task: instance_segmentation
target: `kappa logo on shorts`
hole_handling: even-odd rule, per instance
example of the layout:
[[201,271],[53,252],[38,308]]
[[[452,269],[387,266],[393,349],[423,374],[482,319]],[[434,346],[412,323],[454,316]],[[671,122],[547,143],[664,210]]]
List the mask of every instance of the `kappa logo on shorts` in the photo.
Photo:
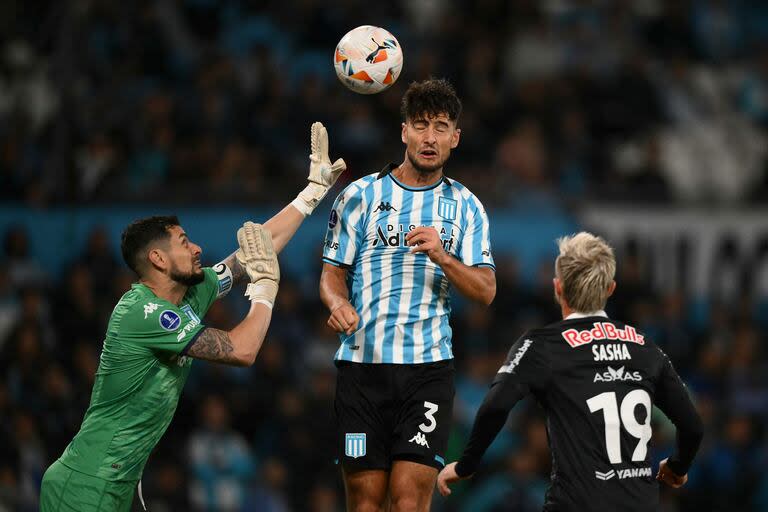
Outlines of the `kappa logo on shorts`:
[[165,330],[169,331],[173,331],[178,328],[181,322],[179,315],[175,312],[171,310],[164,310],[160,315],[159,322],[161,327]]
[[346,433],[345,438],[345,455],[349,457],[356,458],[362,457],[366,455],[366,433]]
[[429,448],[429,446],[425,435],[421,432],[417,432],[415,436],[408,441],[411,443],[415,443],[419,445],[424,447]]

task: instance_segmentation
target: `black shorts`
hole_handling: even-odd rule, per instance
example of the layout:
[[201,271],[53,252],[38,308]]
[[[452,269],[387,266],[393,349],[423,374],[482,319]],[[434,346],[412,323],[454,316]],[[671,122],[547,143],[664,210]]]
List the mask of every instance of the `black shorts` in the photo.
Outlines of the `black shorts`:
[[407,365],[401,364],[371,364],[337,361],[338,374],[334,408],[336,418],[338,449],[338,460],[347,471],[380,469],[389,471],[394,460],[405,460],[441,469],[445,464],[444,457],[450,431],[454,393],[454,367],[452,359],[439,362]]

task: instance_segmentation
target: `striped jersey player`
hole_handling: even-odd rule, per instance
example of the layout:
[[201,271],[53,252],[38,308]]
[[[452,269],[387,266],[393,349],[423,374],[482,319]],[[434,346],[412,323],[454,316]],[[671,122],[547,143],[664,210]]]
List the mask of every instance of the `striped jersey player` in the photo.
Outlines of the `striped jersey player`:
[[438,470],[443,466],[453,399],[452,331],[449,323],[451,286],[468,299],[488,305],[495,296],[495,268],[491,253],[489,221],[481,203],[464,185],[443,175],[443,166],[461,136],[457,124],[461,105],[450,84],[442,79],[412,84],[402,101],[402,139],[406,146],[405,160],[353,182],[338,196],[330,214],[323,255],[324,267],[320,285],[321,297],[330,312],[328,324],[339,333],[341,343],[335,357],[338,374],[335,408],[337,418],[339,457],[343,470],[349,511],[370,505],[381,506],[388,490],[393,501],[404,496],[421,504],[419,510],[427,510]]
[[436,229],[445,252],[467,265],[494,268],[490,250],[488,218],[479,200],[465,187],[458,182],[445,177],[426,187],[408,187],[391,174],[397,165],[389,164],[380,172],[369,175],[349,185],[338,198],[331,213],[322,261],[332,265],[354,269],[348,276],[352,304],[359,305],[360,322],[356,331],[350,335],[343,334],[335,359],[363,363],[414,364],[452,359],[451,342],[449,281],[440,267],[424,254],[412,252],[405,239],[406,235],[417,227],[428,226]]

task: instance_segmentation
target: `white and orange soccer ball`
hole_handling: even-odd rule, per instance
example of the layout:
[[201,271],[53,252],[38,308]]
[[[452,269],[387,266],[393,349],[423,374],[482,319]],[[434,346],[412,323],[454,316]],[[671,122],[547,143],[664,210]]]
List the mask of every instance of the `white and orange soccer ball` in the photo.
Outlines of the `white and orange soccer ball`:
[[389,32],[383,28],[367,25],[356,27],[339,40],[334,55],[334,67],[339,80],[352,91],[362,94],[372,94],[380,92],[391,86],[398,78],[402,69],[403,61],[403,55],[402,50],[396,38]]

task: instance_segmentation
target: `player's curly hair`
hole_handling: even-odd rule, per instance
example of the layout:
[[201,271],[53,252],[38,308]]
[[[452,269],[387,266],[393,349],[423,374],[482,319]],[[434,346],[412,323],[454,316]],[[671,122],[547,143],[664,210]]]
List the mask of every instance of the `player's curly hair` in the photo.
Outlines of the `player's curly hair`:
[[181,225],[176,215],[170,216],[153,216],[136,220],[129,224],[122,233],[121,240],[121,252],[124,260],[128,267],[141,277],[148,245],[159,240],[167,241],[170,237],[169,228]]
[[404,121],[415,119],[435,117],[440,114],[446,114],[450,120],[457,122],[461,113],[462,105],[453,86],[445,79],[430,78],[421,82],[412,82],[405,93],[401,103],[401,114]]

